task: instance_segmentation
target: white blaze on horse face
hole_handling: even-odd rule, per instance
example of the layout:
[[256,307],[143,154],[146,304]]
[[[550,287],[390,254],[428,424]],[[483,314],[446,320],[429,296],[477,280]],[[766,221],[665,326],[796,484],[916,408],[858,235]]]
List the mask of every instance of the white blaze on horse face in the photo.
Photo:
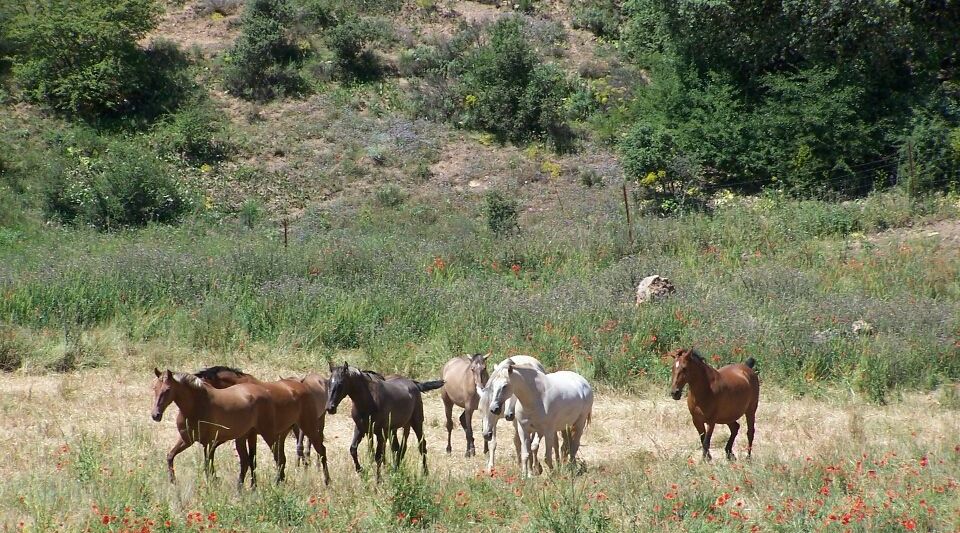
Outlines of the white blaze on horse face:
[[679,368],[680,364],[679,360],[678,362],[677,360],[675,363],[675,368]]

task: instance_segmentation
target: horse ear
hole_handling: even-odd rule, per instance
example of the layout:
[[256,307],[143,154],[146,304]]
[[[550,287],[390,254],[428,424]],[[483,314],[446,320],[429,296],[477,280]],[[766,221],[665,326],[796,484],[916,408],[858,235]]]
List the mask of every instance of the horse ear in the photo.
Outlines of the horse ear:
[[508,374],[514,372],[514,363],[511,358],[508,362],[507,367]]
[[161,375],[161,373],[158,368],[155,367],[154,370],[155,375],[158,379]]
[[482,358],[484,362],[486,362],[490,356],[489,352],[488,354],[484,354]]

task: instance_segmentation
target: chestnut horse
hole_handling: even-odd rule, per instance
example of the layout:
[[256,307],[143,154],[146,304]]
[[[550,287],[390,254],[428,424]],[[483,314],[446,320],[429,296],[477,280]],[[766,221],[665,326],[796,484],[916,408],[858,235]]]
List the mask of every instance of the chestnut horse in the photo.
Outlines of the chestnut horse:
[[[444,384],[440,394],[444,405],[446,421],[446,428],[448,436],[446,450],[448,454],[452,452],[451,437],[454,426],[452,414],[454,405],[458,406],[464,409],[459,418],[459,422],[465,433],[467,445],[465,457],[471,457],[475,455],[475,444],[472,423],[473,413],[479,408],[480,398],[478,390],[485,386],[488,376],[486,365],[488,355],[480,354],[452,358],[444,365],[441,374]],[[488,453],[488,441],[484,439],[484,453]]]
[[[421,383],[408,378],[397,376],[384,377],[376,372],[360,370],[345,363],[341,366],[330,365],[330,392],[325,409],[330,414],[335,414],[338,406],[345,396],[349,396],[353,404],[351,416],[356,426],[350,448],[357,473],[362,471],[358,458],[357,450],[364,435],[376,440],[375,460],[377,465],[377,480],[380,481],[380,467],[383,462],[386,439],[392,436],[391,448],[395,456],[395,465],[399,466],[405,452],[410,429],[412,428],[418,440],[418,446],[422,459],[422,468],[425,475],[428,471],[426,443],[423,432],[424,415],[421,393],[442,387],[444,382],[440,380]],[[402,444],[397,438],[397,430],[403,430]]]
[[734,460],[733,446],[740,427],[737,419],[746,415],[748,445],[747,449],[748,457],[751,455],[755,430],[755,416],[759,399],[759,379],[753,368],[756,362],[754,358],[748,358],[745,363],[730,364],[718,369],[711,367],[696,350],[677,349],[669,354],[674,360],[670,395],[675,400],[679,400],[684,386],[689,385],[687,404],[695,426],[700,436],[704,460],[711,460],[709,449],[714,429],[716,424],[726,424],[730,428],[731,434],[725,448],[728,459]]
[[[180,411],[177,418],[178,440],[167,455],[168,468],[171,482],[175,481],[173,464],[175,456],[197,441],[205,447],[205,470],[212,473],[214,451],[222,442],[235,439],[240,462],[238,486],[242,485],[247,470],[251,470],[251,485],[255,485],[254,465],[247,450],[255,448],[256,434],[261,435],[272,451],[278,468],[277,483],[285,479],[285,456],[283,442],[295,423],[309,436],[321,458],[325,457],[318,426],[317,403],[303,384],[294,380],[283,380],[271,383],[242,383],[223,389],[217,389],[194,375],[166,371],[162,373],[155,368],[156,381],[154,385],[155,401],[152,418],[159,422],[170,403],[176,403]],[[325,482],[329,483],[329,477],[324,467]],[[246,438],[246,446],[241,442]]]
[[[194,375],[202,379],[215,388],[222,389],[241,383],[264,383],[253,376],[233,367],[223,366],[213,366],[198,371]],[[327,395],[327,380],[318,374],[310,374],[299,381],[305,384],[316,399],[319,416],[319,425],[320,435],[322,439],[325,422],[325,406]],[[311,444],[308,440],[305,447],[305,434],[295,424],[292,429],[296,442],[297,465],[306,464],[309,459]],[[254,462],[257,447],[253,446],[248,452],[252,462]],[[320,457],[322,467],[326,471],[326,455]],[[321,440],[320,447],[325,449]]]

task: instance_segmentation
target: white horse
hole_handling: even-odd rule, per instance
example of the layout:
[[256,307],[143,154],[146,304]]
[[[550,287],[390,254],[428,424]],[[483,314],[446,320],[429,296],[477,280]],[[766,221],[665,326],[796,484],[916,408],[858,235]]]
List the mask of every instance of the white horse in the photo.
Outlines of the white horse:
[[489,411],[494,414],[502,412],[510,395],[515,395],[523,411],[523,416],[516,416],[521,447],[521,463],[524,476],[529,476],[533,463],[531,459],[531,449],[534,432],[540,435],[546,444],[545,461],[550,468],[554,469],[552,451],[558,449],[557,432],[563,431],[567,458],[573,465],[584,430],[592,415],[593,391],[587,380],[575,372],[561,371],[547,374],[537,369],[518,366],[509,359],[496,368],[488,381],[486,390],[489,395]]
[[[492,472],[495,462],[496,440],[496,431],[497,423],[502,416],[514,424],[514,441],[518,463],[521,461],[521,447],[518,424],[515,417],[525,417],[522,407],[517,402],[516,397],[511,396],[505,400],[505,407],[502,412],[493,413],[489,408],[491,395],[488,393],[489,389],[477,385],[477,393],[480,398],[478,409],[481,415],[483,437],[489,444],[487,470]],[[512,360],[515,366],[535,369],[545,373],[543,365],[534,357],[523,355],[517,355],[503,361],[496,366],[494,371],[506,366],[507,362]],[[531,444],[532,461],[536,470],[541,470],[537,456],[540,438],[537,434]],[[556,457],[559,461],[559,451]]]

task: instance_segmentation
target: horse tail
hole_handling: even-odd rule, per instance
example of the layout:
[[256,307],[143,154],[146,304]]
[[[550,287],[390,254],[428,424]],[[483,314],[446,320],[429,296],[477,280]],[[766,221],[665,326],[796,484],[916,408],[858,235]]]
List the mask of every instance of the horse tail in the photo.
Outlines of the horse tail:
[[750,368],[752,368],[751,369],[755,367],[756,361],[753,357],[750,357],[746,360],[745,365]]
[[444,380],[434,380],[436,381],[421,382],[423,383],[414,381],[418,390],[421,392],[425,392],[433,390],[440,388],[445,384]]

